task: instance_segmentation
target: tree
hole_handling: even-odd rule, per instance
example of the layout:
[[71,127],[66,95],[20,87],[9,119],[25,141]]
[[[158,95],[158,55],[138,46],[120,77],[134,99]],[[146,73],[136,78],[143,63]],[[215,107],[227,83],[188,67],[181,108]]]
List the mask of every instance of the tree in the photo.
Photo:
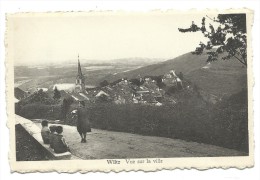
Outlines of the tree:
[[64,97],[63,102],[61,106],[61,119],[66,119],[66,116],[69,110],[71,105],[74,101],[72,97],[67,97],[69,98],[65,98]]
[[60,99],[61,97],[60,91],[58,90],[56,86],[55,85],[54,94],[53,98],[56,100]]
[[103,94],[102,94],[98,97],[97,98],[97,102],[103,102],[101,103],[105,102],[109,102],[109,97],[107,95]]
[[198,55],[202,54],[206,48],[208,56],[207,62],[215,61],[218,60],[218,54],[225,54],[222,58],[223,60],[227,60],[233,57],[245,66],[247,66],[247,43],[246,18],[246,14],[218,14],[217,18],[212,19],[207,16],[205,16],[215,23],[219,24],[218,28],[215,29],[212,24],[209,24],[208,28],[206,28],[206,18],[203,16],[201,26],[196,25],[192,20],[192,25],[188,28],[184,29],[180,28],[178,30],[183,33],[190,32],[197,32],[199,31],[208,39],[207,44],[200,42],[199,47],[192,53]]
[[105,80],[101,82],[100,83],[100,87],[104,87],[110,84],[107,82],[109,81]]
[[157,86],[161,89],[165,88],[166,86],[166,84],[162,82],[157,82]]
[[135,85],[137,86],[141,86],[144,82],[142,79],[140,82],[140,79],[134,78],[135,79],[131,79],[130,82]]
[[178,75],[178,76],[182,81],[184,78],[183,73],[181,71]]

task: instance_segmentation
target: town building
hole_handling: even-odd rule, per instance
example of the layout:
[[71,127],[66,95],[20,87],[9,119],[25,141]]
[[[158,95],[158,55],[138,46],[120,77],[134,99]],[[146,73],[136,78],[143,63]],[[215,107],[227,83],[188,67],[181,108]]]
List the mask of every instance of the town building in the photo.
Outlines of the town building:
[[86,89],[85,91],[85,78],[82,72],[80,63],[79,58],[79,54],[78,56],[78,72],[76,78],[75,88],[75,92],[80,93],[85,93]]
[[163,76],[162,81],[162,82],[168,86],[176,86],[176,87],[178,86],[182,88],[183,84],[182,85],[182,80],[176,75],[175,70],[171,70],[171,71]]

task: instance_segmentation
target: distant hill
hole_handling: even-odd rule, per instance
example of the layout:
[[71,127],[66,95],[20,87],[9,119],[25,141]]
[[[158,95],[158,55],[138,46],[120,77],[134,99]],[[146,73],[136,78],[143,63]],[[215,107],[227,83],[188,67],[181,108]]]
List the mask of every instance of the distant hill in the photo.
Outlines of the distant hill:
[[138,66],[145,66],[149,65],[163,61],[163,59],[157,58],[147,58],[137,57],[133,57],[131,58],[127,58],[115,59],[109,60],[109,64],[122,64],[126,65],[125,64],[133,66],[133,65]]
[[[52,65],[48,64],[44,65],[16,66],[14,68],[14,74],[15,86],[25,91],[34,89],[39,88],[50,88],[53,84],[71,83],[75,83],[75,78],[77,74],[77,60],[73,60],[73,61],[61,64],[54,62]],[[163,59],[149,58],[143,58],[136,57],[132,58],[126,58],[106,60],[100,60],[96,61],[92,60],[80,59],[81,63],[82,71],[85,76],[85,82],[87,85],[98,86],[100,82],[99,80],[109,75],[115,74],[121,72],[126,72],[134,69],[163,61]]]
[[202,90],[207,92],[218,96],[229,95],[239,92],[242,89],[247,87],[247,69],[240,64],[237,60],[233,59],[228,60],[224,61],[220,59],[220,60],[215,62],[209,63],[206,62],[207,58],[207,54],[205,53],[201,55],[194,55],[190,53],[187,53],[176,58],[172,59],[159,63],[143,67],[130,71],[107,76],[103,79],[99,81],[106,79],[109,83],[121,78],[126,77],[130,79],[135,78],[140,74],[142,76],[150,75],[153,76],[158,75],[162,75],[168,72],[173,69],[176,70],[177,73],[182,72],[185,79],[187,79],[198,86]]

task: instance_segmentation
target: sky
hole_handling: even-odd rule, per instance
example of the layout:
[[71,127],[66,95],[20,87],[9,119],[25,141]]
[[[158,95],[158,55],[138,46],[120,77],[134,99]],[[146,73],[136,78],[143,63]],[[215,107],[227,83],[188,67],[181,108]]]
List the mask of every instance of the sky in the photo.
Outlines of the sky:
[[[59,63],[76,60],[79,53],[80,59],[92,61],[108,61],[112,59],[131,58],[135,57],[150,58],[170,59],[194,50],[204,36],[199,32],[195,33],[180,33],[177,29],[181,27],[186,28],[190,26],[192,21],[200,25],[202,17],[206,14],[178,14],[170,12],[130,13],[96,12],[94,13],[64,13],[56,14],[52,13],[46,14],[16,14],[8,17],[8,49],[11,49],[13,61],[15,65]],[[211,20],[207,19],[207,22]]]

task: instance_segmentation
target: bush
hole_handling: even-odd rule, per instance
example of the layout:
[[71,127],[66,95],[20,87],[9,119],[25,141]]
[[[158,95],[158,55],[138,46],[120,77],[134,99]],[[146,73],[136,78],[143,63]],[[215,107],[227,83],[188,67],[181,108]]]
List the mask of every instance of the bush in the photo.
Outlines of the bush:
[[16,111],[16,115],[17,114],[25,118],[32,119],[44,119],[55,120],[60,118],[60,106],[58,105],[47,105],[39,103],[34,103],[32,104],[28,104],[21,107],[19,111]]
[[[161,106],[154,106],[138,104],[121,104],[119,105],[111,103],[88,103],[86,106],[89,118],[94,128],[140,134],[145,135],[158,136],[181,139],[189,141],[193,141],[210,144],[243,151],[248,153],[248,120],[247,97],[247,90],[243,91],[223,100],[215,105],[204,102],[201,97],[191,92],[181,93],[175,94],[175,97],[183,100],[174,105],[170,104]],[[73,109],[77,108],[77,104],[70,100],[65,100],[66,108],[62,108],[58,105],[49,105],[38,103],[27,104],[23,106],[16,104],[16,113],[26,118],[33,119],[59,119],[62,111],[66,116],[65,123],[72,125],[76,125],[76,119],[73,119],[70,113]]]
[[105,80],[101,82],[100,83],[100,87],[104,87],[110,84],[107,82],[109,81]]
[[69,98],[64,98],[61,106],[61,112],[60,116],[62,120],[65,120],[68,113],[71,105],[74,103],[74,99],[71,97],[67,97]]
[[54,92],[53,99],[58,100],[61,98],[61,94],[59,90],[58,90],[56,86],[55,87]]
[[24,106],[24,105],[37,103],[49,105],[54,105],[59,103],[52,98],[50,98],[46,92],[43,92],[43,90],[40,90],[25,98],[18,102],[19,106]]
[[[121,105],[100,103],[87,105],[87,109],[89,113],[89,118],[92,124],[93,128],[97,128],[107,130],[135,133],[144,135],[159,136],[173,138],[177,138],[189,141],[194,141],[202,143],[206,143],[243,151],[248,152],[248,145],[247,112],[247,108],[243,109],[238,109],[231,106],[227,108],[217,105],[206,104],[199,100],[197,96],[192,96],[185,101],[176,105],[164,105],[159,107],[137,104],[127,104]],[[76,120],[71,119],[70,124],[76,124]]]

